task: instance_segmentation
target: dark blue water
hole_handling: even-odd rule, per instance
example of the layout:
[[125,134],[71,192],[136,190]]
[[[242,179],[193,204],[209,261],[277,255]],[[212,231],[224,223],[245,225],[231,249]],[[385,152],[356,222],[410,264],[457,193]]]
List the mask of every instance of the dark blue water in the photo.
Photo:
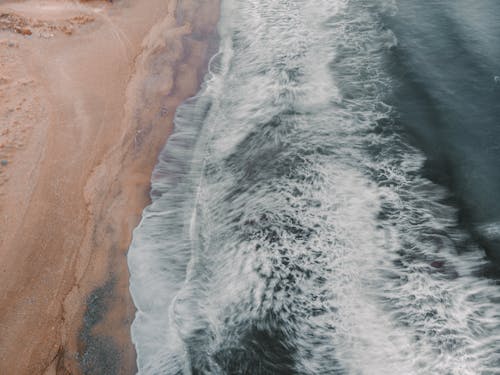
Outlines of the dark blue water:
[[419,1],[399,0],[397,15],[386,19],[388,27],[392,29],[399,41],[390,58],[391,69],[397,83],[395,101],[402,125],[413,137],[416,144],[423,149],[427,157],[424,173],[437,182],[443,184],[452,190],[461,210],[461,220],[476,236],[493,260],[500,261],[500,144],[500,2],[492,0],[462,0],[458,1],[426,0]]
[[343,374],[364,375],[500,375],[500,286],[493,270],[500,236],[497,194],[500,190],[498,160],[499,150],[499,5],[491,1],[369,0],[222,0],[219,28],[220,48],[210,63],[209,72],[200,93],[177,110],[174,132],[160,156],[152,180],[152,204],[144,210],[142,222],[135,231],[128,258],[131,275],[131,291],[138,310],[132,329],[140,374],[289,375]]

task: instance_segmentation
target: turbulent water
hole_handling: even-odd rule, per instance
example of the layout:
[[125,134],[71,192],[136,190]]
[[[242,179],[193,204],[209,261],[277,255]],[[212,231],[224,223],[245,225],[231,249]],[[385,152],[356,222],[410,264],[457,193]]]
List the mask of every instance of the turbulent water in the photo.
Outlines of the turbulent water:
[[[436,66],[440,59],[420,66],[425,53],[443,52],[442,40],[455,39],[449,24],[471,25],[484,24],[480,14],[462,21],[460,9],[474,8],[474,2],[426,1],[345,0],[222,0],[219,28],[220,50],[210,63],[210,72],[200,93],[177,111],[174,131],[161,155],[152,180],[152,204],[145,211],[129,252],[131,290],[138,312],[132,328],[140,374],[289,374],[400,374],[487,375],[500,374],[500,286],[484,248],[475,240],[477,232],[494,244],[498,231],[496,212],[471,214],[472,232],[459,218],[479,195],[493,201],[498,171],[478,163],[493,175],[481,194],[469,183],[439,185],[438,172],[458,179],[476,164],[438,163],[453,156],[465,158],[468,137],[449,139],[456,118],[458,132],[470,127],[475,135],[492,128],[483,141],[492,143],[498,96],[493,68],[498,67],[498,45],[475,35],[484,45],[461,43],[460,51],[489,51],[490,60],[480,54],[490,90],[476,128],[472,111],[459,103],[454,111],[450,97],[459,97],[472,76],[453,86],[451,68]],[[470,56],[456,55],[457,65],[466,70]],[[489,160],[483,146],[471,160]],[[449,21],[440,25],[440,14]]]

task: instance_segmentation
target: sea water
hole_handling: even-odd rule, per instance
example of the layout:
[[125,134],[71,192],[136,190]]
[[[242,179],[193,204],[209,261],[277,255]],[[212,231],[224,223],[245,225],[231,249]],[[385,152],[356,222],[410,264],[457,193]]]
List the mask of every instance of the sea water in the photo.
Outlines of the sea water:
[[[152,204],[146,208],[130,249],[131,292],[138,310],[132,329],[140,374],[360,374],[491,375],[500,373],[500,291],[494,265],[479,237],[486,239],[492,254],[498,230],[498,174],[492,155],[498,155],[498,72],[498,6],[495,1],[287,0],[221,0],[220,49],[212,59],[201,91],[177,110],[174,132],[161,154],[152,179]],[[489,3],[492,8],[481,10],[477,3]],[[456,33],[464,36],[467,41],[457,41]]]

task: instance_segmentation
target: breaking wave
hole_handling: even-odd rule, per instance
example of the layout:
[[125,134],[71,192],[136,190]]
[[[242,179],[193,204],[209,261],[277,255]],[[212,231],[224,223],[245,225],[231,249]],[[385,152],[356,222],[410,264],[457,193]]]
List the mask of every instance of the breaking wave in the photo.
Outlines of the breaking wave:
[[500,293],[494,280],[481,275],[486,263],[483,252],[458,225],[456,209],[449,203],[449,192],[421,176],[424,154],[410,146],[398,124],[398,111],[389,104],[394,84],[386,68],[388,57],[399,41],[382,20],[397,11],[395,1],[304,0],[224,0],[221,5],[220,50],[210,63],[210,71],[199,94],[177,109],[174,132],[160,156],[152,181],[152,204],[145,210],[128,255],[131,274],[131,291],[138,310],[132,329],[140,374],[485,374],[500,374]]

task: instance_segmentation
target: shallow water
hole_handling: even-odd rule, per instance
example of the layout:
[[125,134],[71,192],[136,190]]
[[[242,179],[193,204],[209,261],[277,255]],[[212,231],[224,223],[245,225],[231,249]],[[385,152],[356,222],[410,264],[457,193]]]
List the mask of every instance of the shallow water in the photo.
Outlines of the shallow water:
[[[419,66],[424,54],[444,50],[455,29],[439,22],[439,13],[459,23],[466,5],[445,6],[435,0],[425,13],[425,2],[370,0],[223,0],[220,24],[220,50],[210,63],[210,72],[199,95],[178,109],[174,131],[161,155],[152,180],[153,204],[145,210],[129,253],[131,291],[138,310],[132,329],[141,374],[500,374],[500,293],[497,280],[487,270],[494,269],[477,240],[478,232],[494,248],[497,218],[477,205],[477,210],[469,209],[478,193],[460,173],[484,173],[455,159],[473,136],[448,136],[451,130],[464,131],[473,112],[462,104],[441,97],[439,89],[452,92],[470,104],[465,81],[453,88],[453,69]],[[490,101],[474,118],[485,120],[473,132],[493,126],[496,88],[492,86]],[[484,43],[471,43],[470,51],[491,51],[495,44],[481,35],[490,35],[488,27],[469,33]],[[490,186],[481,186],[496,193],[494,169]],[[489,55],[492,70],[497,62],[496,50]],[[435,34],[435,23],[450,34]],[[486,162],[484,149],[473,156]],[[494,144],[494,128],[485,141]],[[433,47],[426,42],[426,36],[437,44]],[[465,214],[472,226],[463,225]],[[461,128],[452,119],[461,119]],[[413,43],[423,50],[416,53]]]

